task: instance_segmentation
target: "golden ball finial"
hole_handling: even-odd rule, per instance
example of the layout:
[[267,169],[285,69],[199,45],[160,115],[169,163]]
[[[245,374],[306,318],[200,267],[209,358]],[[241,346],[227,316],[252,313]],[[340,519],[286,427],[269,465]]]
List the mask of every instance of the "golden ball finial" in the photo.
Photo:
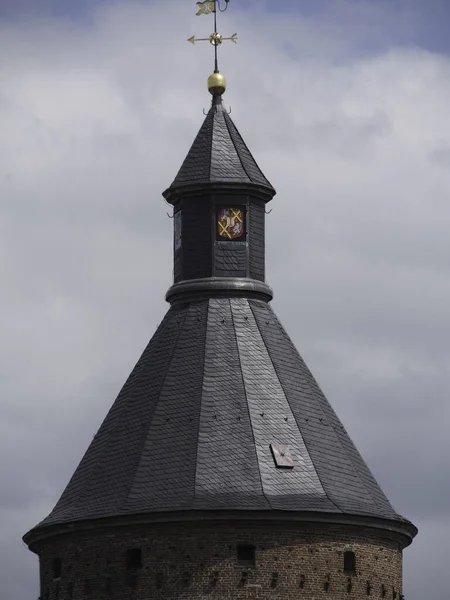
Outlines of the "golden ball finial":
[[207,84],[209,92],[213,95],[221,95],[225,92],[226,88],[226,81],[225,77],[221,73],[215,72],[209,76]]

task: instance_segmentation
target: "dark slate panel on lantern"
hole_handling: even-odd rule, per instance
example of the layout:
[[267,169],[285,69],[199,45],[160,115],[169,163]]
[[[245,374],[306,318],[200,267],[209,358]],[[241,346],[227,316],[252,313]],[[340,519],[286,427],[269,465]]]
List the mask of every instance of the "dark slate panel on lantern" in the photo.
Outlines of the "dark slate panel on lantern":
[[173,218],[173,241],[174,263],[173,276],[175,284],[176,283],[182,280],[183,275],[182,264],[183,255],[182,254],[182,218],[181,201],[174,207]]
[[265,281],[265,204],[252,199],[249,206],[248,222],[249,262],[249,267],[250,277],[261,281]]
[[174,253],[174,270],[173,272],[174,280],[175,284],[183,279],[182,258],[182,251],[181,249]]
[[219,277],[246,277],[247,257],[247,245],[244,243],[229,241],[231,242],[215,242],[215,275]]
[[268,509],[269,505],[263,494],[256,451],[253,441],[252,427],[249,415],[236,340],[234,325],[229,301],[225,299],[211,299],[209,303],[208,324],[206,343],[201,416],[198,442],[195,505],[195,509],[207,509],[213,507],[227,509]]
[[200,197],[184,202],[182,208],[182,244],[181,251],[182,273],[182,279],[194,279],[212,276],[212,244],[211,219],[211,211],[210,202],[208,197]]

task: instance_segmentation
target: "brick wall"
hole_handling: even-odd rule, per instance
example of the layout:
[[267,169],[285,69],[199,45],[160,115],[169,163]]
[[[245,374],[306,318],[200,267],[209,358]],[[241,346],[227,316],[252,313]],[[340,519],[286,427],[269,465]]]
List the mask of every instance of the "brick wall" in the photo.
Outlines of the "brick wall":
[[[337,526],[285,524],[281,525],[259,524],[210,524],[192,525],[177,524],[153,526],[147,525],[88,531],[63,535],[39,542],[35,549],[41,557],[42,600],[120,600],[242,600],[246,599],[271,600],[363,599],[372,598],[401,599],[402,555],[399,543],[373,530]],[[255,545],[255,566],[238,564],[237,549],[238,544]],[[142,568],[127,567],[127,549],[142,549]],[[344,572],[344,551],[353,551],[356,555],[356,574]],[[61,559],[61,578],[54,580],[54,559]]]

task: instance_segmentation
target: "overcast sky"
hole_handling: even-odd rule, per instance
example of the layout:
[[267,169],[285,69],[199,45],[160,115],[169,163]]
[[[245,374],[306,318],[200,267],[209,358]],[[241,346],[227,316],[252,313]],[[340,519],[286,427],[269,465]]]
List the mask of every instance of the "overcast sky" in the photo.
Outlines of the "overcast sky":
[[[238,128],[277,192],[267,219],[268,282],[275,290],[274,308],[396,509],[419,526],[419,535],[404,556],[404,589],[407,600],[441,600],[446,596],[450,531],[450,451],[448,385],[450,377],[450,115],[449,0],[232,0],[220,28],[224,36],[238,31],[239,44],[221,48],[221,69],[229,79],[225,101]],[[193,34],[209,35],[210,17],[195,18],[195,3],[184,0],[152,1],[0,0],[0,258],[2,331],[0,353],[0,600],[37,600],[39,563],[21,542],[21,536],[51,510],[125,380],[167,309],[163,297],[172,280],[172,223],[161,193],[171,183],[203,119],[202,109],[210,104],[205,82],[213,63],[209,44],[193,47],[184,40]]]

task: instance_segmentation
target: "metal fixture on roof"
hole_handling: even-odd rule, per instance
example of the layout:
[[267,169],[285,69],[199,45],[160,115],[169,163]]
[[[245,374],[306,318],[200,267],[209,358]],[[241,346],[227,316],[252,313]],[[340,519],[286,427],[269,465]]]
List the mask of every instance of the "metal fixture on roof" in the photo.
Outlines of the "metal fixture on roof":
[[198,38],[194,35],[186,40],[194,45],[199,41],[209,41],[214,48],[214,73],[208,79],[208,89],[212,95],[222,95],[226,89],[226,78],[219,72],[218,63],[218,48],[224,41],[228,40],[236,44],[237,42],[237,33],[232,34],[231,36],[225,37],[217,31],[217,12],[226,12],[229,0],[225,0],[225,6],[222,10],[219,0],[206,0],[202,2],[197,2],[198,11],[197,16],[210,14],[214,14],[214,32],[207,37],[203,38]]
[[294,465],[293,459],[290,453],[289,446],[276,443],[271,443],[270,447],[275,464],[279,468],[293,469]]

